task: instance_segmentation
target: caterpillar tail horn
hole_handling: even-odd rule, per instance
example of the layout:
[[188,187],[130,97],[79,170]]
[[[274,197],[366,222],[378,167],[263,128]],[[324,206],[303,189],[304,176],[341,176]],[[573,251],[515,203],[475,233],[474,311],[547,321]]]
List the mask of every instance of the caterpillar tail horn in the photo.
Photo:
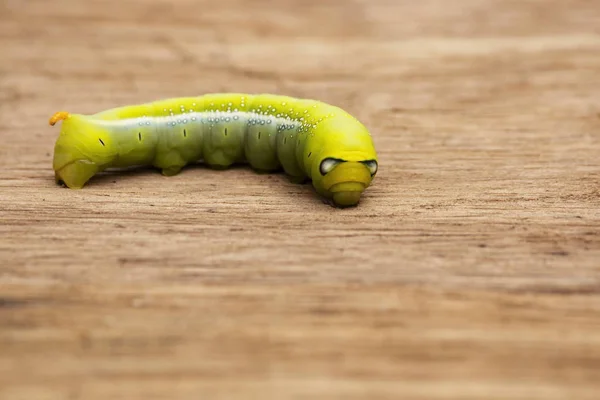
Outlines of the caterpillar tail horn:
[[70,116],[70,114],[68,112],[64,111],[61,111],[57,112],[50,118],[49,123],[52,127],[53,126],[59,121],[68,119]]

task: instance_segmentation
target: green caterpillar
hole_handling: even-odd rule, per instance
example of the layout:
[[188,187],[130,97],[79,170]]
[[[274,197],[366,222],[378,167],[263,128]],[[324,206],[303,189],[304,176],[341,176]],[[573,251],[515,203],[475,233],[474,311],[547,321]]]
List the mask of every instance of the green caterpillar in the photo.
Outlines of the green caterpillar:
[[377,156],[370,133],[358,120],[340,108],[314,100],[307,100],[269,94],[255,95],[235,94],[208,94],[203,96],[169,99],[145,104],[121,107],[91,115],[73,114],[58,111],[50,120],[51,126],[63,120],[60,134],[55,145],[53,165],[57,182],[63,182],[68,188],[81,188],[96,174],[108,168],[121,168],[135,166],[155,166],[168,176],[176,174],[189,163],[201,161],[215,168],[224,168],[236,163],[249,163],[254,170],[270,172],[282,169],[297,182],[311,180],[316,192],[338,207],[357,205],[363,191],[370,185],[378,169]]

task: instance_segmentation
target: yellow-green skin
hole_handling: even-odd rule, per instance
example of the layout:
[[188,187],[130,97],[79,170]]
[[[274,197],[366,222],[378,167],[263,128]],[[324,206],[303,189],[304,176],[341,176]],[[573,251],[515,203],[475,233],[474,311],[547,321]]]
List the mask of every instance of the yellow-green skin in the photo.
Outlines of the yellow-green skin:
[[215,168],[224,168],[236,163],[246,162],[259,171],[275,171],[281,168],[297,182],[310,179],[317,192],[337,206],[352,206],[358,203],[362,193],[370,184],[377,170],[377,156],[370,133],[358,120],[340,108],[321,102],[274,95],[235,94],[212,94],[196,97],[170,99],[139,105],[116,108],[92,115],[57,113],[51,120],[51,125],[63,119],[61,132],[55,146],[53,166],[57,181],[62,181],[68,188],[82,188],[91,177],[108,168],[119,168],[135,166],[153,166],[161,169],[164,175],[174,175],[189,163],[201,161]]

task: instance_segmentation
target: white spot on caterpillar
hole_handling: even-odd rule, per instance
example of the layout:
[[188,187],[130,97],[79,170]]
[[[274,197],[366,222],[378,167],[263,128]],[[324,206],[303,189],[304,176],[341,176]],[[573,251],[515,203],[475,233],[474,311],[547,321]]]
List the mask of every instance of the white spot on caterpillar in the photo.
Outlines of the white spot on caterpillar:
[[196,117],[192,117],[191,119],[192,121],[196,121]]

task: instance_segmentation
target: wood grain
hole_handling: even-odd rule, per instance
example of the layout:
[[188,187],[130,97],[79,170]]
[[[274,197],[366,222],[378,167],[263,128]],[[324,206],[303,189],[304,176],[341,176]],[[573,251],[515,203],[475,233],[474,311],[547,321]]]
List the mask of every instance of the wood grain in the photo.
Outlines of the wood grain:
[[[0,5],[0,398],[7,399],[343,399],[597,399],[600,392],[600,10],[597,1],[423,0],[418,2],[382,0],[129,1],[3,0]],[[51,164],[53,145],[59,130],[46,122],[58,109],[90,114],[110,107],[172,97],[224,91],[277,93],[323,100],[345,108],[371,127],[382,162],[378,176],[358,207],[339,211],[321,203],[308,185],[295,185],[282,175],[259,175],[243,167],[218,172],[197,166],[169,179],[150,169],[100,176],[79,192],[55,186]]]

